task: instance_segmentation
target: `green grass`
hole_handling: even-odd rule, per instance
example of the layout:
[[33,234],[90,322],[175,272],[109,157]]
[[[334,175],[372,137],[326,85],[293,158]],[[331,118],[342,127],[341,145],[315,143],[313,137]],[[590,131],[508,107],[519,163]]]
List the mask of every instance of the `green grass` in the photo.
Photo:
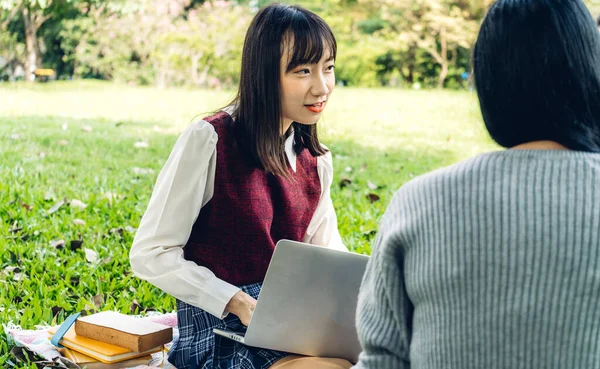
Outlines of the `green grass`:
[[[130,274],[128,250],[151,193],[154,182],[178,135],[192,120],[226,104],[234,92],[178,89],[161,90],[88,81],[28,86],[24,84],[0,85],[0,323],[13,322],[28,330],[41,323],[61,322],[69,313],[86,309],[115,309],[128,313],[138,310],[171,311],[175,309],[174,299]],[[340,88],[334,93],[320,126],[321,139],[334,153],[335,179],[331,195],[337,210],[340,231],[346,244],[357,252],[368,253],[380,219],[395,190],[413,177],[496,147],[485,133],[474,94],[463,92]],[[0,367],[7,366],[7,345],[4,330],[0,327]],[[88,262],[84,248],[98,253],[98,261]],[[83,209],[72,206],[74,198],[88,205]],[[148,148],[135,148],[135,142],[147,142]],[[66,246],[56,248],[50,243],[63,240]],[[381,199],[373,203],[366,197],[371,193]],[[60,201],[65,203],[54,212],[49,211]],[[82,241],[81,249],[72,241]]]

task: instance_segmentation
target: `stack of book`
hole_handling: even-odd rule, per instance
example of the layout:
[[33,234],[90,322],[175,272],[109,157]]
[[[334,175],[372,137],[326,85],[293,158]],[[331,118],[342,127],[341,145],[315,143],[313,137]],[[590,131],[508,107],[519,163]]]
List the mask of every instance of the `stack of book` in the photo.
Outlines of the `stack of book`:
[[[152,358],[150,354],[164,350],[162,346],[172,340],[172,328],[167,326],[115,312],[103,312],[78,318],[75,323],[60,340],[59,344],[64,346],[63,355],[80,366],[89,369],[109,369],[124,368],[148,364]],[[48,331],[51,336],[58,332],[59,327],[51,327]]]

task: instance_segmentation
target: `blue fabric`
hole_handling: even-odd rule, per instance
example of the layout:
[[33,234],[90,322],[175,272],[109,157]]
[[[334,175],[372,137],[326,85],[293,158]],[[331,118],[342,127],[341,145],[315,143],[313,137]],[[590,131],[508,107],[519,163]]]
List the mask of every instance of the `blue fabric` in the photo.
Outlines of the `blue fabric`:
[[63,347],[59,342],[75,322],[80,315],[79,311],[78,313],[73,314],[66,318],[64,322],[63,323],[52,337],[51,339],[51,343],[55,346],[61,348]]
[[[251,347],[213,333],[214,328],[239,332],[245,332],[246,328],[235,315],[229,314],[225,319],[221,320],[199,308],[177,300],[179,338],[174,344],[167,360],[178,369],[266,369],[282,358],[290,354],[277,351]],[[240,287],[243,291],[256,299],[263,283],[254,284]]]

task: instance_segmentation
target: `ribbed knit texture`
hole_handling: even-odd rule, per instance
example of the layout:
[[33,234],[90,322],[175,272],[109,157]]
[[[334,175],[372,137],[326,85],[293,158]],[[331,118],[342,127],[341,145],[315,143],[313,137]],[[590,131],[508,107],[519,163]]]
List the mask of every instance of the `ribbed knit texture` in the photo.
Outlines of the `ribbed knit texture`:
[[482,155],[415,179],[401,188],[391,202],[382,221],[360,292],[357,316],[358,331],[364,351],[356,368],[399,369],[520,369],[600,369],[600,154],[567,151],[507,150]]

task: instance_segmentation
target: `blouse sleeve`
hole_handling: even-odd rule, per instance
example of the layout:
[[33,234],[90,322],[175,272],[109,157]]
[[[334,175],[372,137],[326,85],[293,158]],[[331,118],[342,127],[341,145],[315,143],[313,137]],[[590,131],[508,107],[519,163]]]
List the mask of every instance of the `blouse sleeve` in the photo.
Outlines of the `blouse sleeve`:
[[322,190],[321,196],[314,215],[310,222],[304,242],[316,245],[329,247],[340,250],[348,251],[341,238],[337,225],[337,218],[330,194],[330,190],[333,180],[333,169],[331,152],[327,152],[325,155],[318,157],[317,168]]
[[183,248],[188,240],[201,208],[213,197],[216,160],[216,144],[218,137],[212,126],[203,120],[192,125],[181,134],[157,179],[147,210],[143,216],[130,251],[130,261],[133,272],[140,278],[147,281],[176,298],[187,303],[201,308],[220,319],[226,315],[225,308],[230,299],[238,292],[238,288],[216,277],[210,270],[184,258]]

